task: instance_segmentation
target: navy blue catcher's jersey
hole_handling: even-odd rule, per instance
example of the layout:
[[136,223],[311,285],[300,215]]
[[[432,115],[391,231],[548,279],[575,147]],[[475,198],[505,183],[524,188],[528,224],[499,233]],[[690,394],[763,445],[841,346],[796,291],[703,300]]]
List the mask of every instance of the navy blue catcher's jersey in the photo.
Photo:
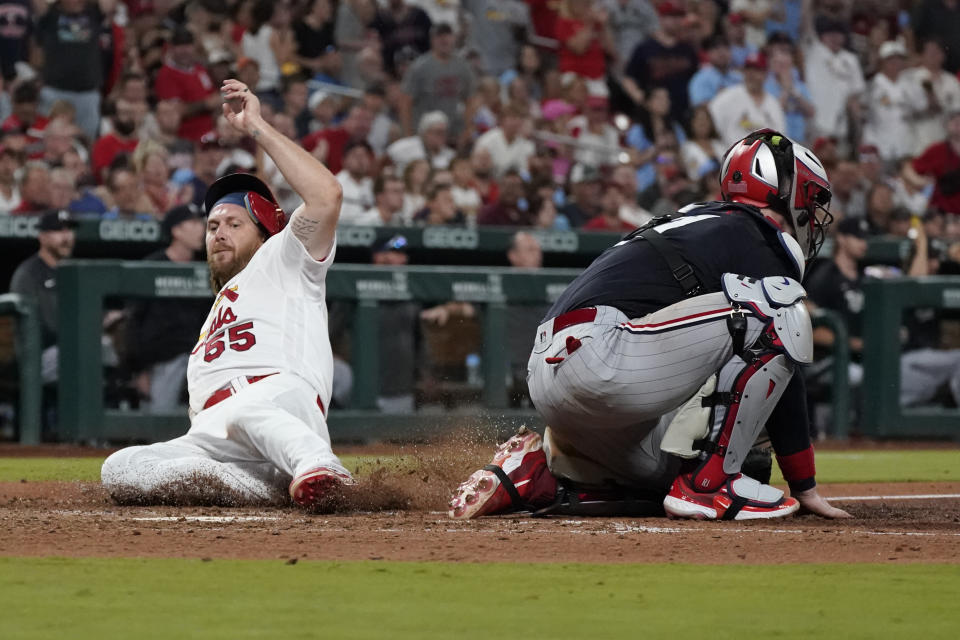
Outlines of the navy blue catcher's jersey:
[[[683,215],[655,228],[691,267],[702,286],[702,294],[721,291],[721,275],[728,272],[757,278],[769,276],[787,276],[800,280],[799,268],[783,244],[776,227],[764,217],[757,208],[737,203],[712,202],[689,206]],[[615,307],[631,318],[637,318],[685,299],[682,287],[673,276],[664,258],[645,239],[634,237],[612,246],[603,253],[572,282],[548,312],[544,319],[552,318],[574,309],[603,305]]]

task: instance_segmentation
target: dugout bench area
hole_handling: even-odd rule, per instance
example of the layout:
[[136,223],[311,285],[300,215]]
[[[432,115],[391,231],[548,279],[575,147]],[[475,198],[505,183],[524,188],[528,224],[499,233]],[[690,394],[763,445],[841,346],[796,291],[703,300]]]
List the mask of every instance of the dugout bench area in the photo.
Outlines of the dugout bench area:
[[[417,266],[384,268],[347,262],[367,259],[370,248],[399,232],[408,239],[413,262],[501,263],[515,229],[417,228],[345,228],[338,231],[338,261],[328,275],[328,300],[353,302],[351,360],[355,382],[351,409],[330,411],[331,435],[340,442],[427,436],[453,428],[494,424],[504,434],[524,423],[535,426],[540,422],[534,410],[508,407],[507,364],[502,345],[509,305],[549,305],[584,265],[618,238],[615,234],[535,231],[544,249],[545,263],[552,267],[530,272],[497,266]],[[210,298],[205,264],[176,265],[124,260],[81,259],[65,262],[58,276],[60,327],[60,377],[58,388],[58,439],[65,442],[153,441],[182,435],[189,423],[185,414],[159,415],[105,408],[103,368],[100,364],[101,317],[107,300],[126,297]],[[376,410],[381,335],[379,319],[385,304],[400,301],[433,304],[448,301],[470,302],[482,310],[478,329],[481,340],[482,384],[473,390],[474,403],[459,411],[391,416]],[[920,305],[947,308],[960,308],[960,278],[940,277],[919,280],[903,278],[869,282],[866,287],[864,410],[859,433],[872,437],[960,437],[960,409],[901,409],[897,403],[900,317],[904,308]],[[12,333],[15,356],[0,364],[17,368],[20,389],[6,390],[16,396],[19,441],[26,444],[40,441],[39,322],[30,302],[9,294],[0,297],[0,317],[16,319]],[[86,222],[78,230],[78,256],[119,255],[132,258],[158,248],[160,236],[153,223]],[[831,396],[832,437],[848,436],[850,397],[846,375],[849,353],[842,346],[833,353]],[[0,242],[14,253],[34,246],[29,222],[19,221],[17,228],[0,226]],[[897,239],[871,242],[869,260],[891,264],[901,263],[907,245]],[[813,321],[831,328],[845,347],[843,323],[831,312],[818,312]]]

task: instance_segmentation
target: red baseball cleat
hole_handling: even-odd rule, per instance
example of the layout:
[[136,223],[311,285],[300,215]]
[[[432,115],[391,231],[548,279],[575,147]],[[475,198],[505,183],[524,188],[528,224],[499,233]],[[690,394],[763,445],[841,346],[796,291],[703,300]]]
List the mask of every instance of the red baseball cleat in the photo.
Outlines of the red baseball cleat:
[[533,510],[548,505],[554,500],[557,490],[557,480],[548,469],[540,435],[521,427],[517,434],[498,447],[491,463],[473,474],[458,487],[449,505],[448,516],[458,519],[469,519],[481,516],[523,510]]
[[792,497],[788,498],[779,490],[741,474],[730,476],[725,484],[716,491],[704,493],[696,491],[690,483],[691,474],[685,474],[677,477],[663,502],[664,509],[669,517],[690,518],[704,520],[739,520],[775,518],[787,516],[797,511],[799,507],[798,501]]
[[292,500],[301,507],[310,508],[319,506],[337,495],[338,489],[345,485],[354,483],[352,476],[327,467],[317,467],[301,474],[294,478],[289,487],[289,493]]

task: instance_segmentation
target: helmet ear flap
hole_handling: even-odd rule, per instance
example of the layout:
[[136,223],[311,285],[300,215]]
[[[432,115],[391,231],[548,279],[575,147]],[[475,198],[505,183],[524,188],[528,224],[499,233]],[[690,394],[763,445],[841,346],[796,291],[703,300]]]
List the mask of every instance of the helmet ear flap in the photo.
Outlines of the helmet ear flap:
[[249,214],[253,220],[269,237],[278,233],[286,226],[287,220],[286,215],[279,206],[257,193],[251,191],[246,194],[245,200],[247,204],[247,209]]

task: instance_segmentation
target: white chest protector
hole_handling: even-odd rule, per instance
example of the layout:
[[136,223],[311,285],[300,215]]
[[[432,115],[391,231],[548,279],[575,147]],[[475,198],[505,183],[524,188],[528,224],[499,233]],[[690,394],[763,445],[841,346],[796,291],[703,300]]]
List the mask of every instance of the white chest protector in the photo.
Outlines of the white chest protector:
[[807,294],[800,283],[791,278],[779,276],[756,279],[730,273],[722,275],[722,284],[725,295],[732,304],[766,322],[771,322],[776,335],[788,357],[796,363],[805,364],[812,362],[813,354],[812,321],[802,300]]

